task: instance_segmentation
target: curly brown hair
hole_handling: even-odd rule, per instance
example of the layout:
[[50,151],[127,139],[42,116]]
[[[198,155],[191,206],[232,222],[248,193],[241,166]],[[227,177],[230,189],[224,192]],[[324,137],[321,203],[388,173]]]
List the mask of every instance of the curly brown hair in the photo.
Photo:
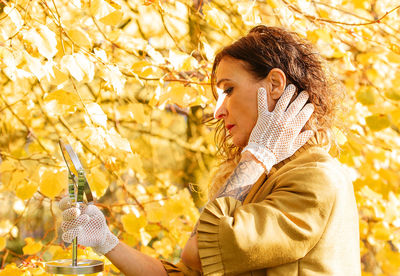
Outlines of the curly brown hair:
[[[279,68],[286,74],[287,84],[292,83],[301,91],[306,90],[309,95],[309,100],[314,106],[314,112],[304,129],[312,129],[320,138],[318,143],[329,146],[335,141],[331,131],[335,121],[336,113],[344,96],[343,90],[327,68],[325,60],[321,57],[312,44],[295,33],[282,28],[259,25],[250,30],[248,34],[231,44],[223,48],[216,56],[213,64],[211,76],[211,85],[213,94],[217,99],[216,85],[216,70],[222,59],[227,56],[243,61],[246,67],[254,76],[258,80],[264,79],[273,68]],[[223,121],[219,120],[216,124],[215,140],[218,148],[218,152],[224,161],[220,167],[214,180],[225,179],[233,169],[240,158],[241,149],[233,144],[225,129]],[[220,169],[224,166],[229,169]]]

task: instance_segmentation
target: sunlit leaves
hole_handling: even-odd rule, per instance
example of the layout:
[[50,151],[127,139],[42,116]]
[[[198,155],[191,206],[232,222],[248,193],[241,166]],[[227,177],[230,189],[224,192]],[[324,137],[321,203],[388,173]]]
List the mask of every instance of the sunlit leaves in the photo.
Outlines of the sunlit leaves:
[[44,195],[52,199],[54,199],[54,197],[59,195],[63,189],[67,188],[67,174],[65,170],[54,169],[50,168],[43,168],[40,172],[40,182],[39,186],[40,188],[40,192]]
[[1,270],[0,272],[0,276],[22,276],[26,273],[23,271],[14,264],[9,264],[5,266],[4,270]]
[[159,103],[161,104],[167,101],[174,103],[182,107],[186,107],[189,106],[194,103],[196,99],[195,96],[197,95],[197,91],[193,87],[187,86],[187,87],[180,85],[182,84],[171,83],[162,93],[159,99]]
[[220,10],[216,8],[209,5],[205,5],[207,6],[204,6],[203,10],[205,14],[205,19],[208,24],[218,30],[220,30],[225,27],[231,28],[230,27],[230,25],[226,22],[227,18],[226,14],[225,14]]
[[364,105],[373,105],[375,102],[375,95],[376,93],[372,87],[363,87],[359,89],[356,94],[356,99],[361,103]]
[[116,25],[121,22],[121,21],[123,17],[123,12],[120,10],[116,10],[101,18],[100,21],[101,22],[104,24],[109,25]]
[[53,66],[53,74],[51,74],[50,78],[50,82],[55,85],[59,85],[67,81],[68,79],[68,74],[60,70],[57,66]]
[[140,230],[147,225],[147,222],[146,217],[142,216],[137,216],[136,214],[130,213],[132,214],[127,214],[122,216],[121,220],[125,230],[126,230],[126,232],[133,235],[139,233]]
[[42,249],[42,245],[40,241],[37,242],[33,240],[35,239],[29,238],[25,238],[26,245],[23,247],[23,251],[24,255],[33,255],[37,253]]
[[0,251],[3,251],[6,246],[6,239],[4,237],[0,237]]
[[8,40],[8,39],[14,35],[22,28],[23,24],[24,23],[20,14],[15,5],[9,6],[7,5],[4,9],[4,13],[6,14],[6,18],[2,18],[2,23],[0,26],[0,42]]
[[103,76],[102,76],[104,80],[105,80],[107,85],[111,86],[117,94],[122,94],[123,92],[126,80],[117,66],[112,65],[108,65],[105,69]]
[[385,96],[389,99],[396,101],[400,101],[400,87],[394,87],[392,88],[387,91],[386,90]]
[[253,26],[253,25],[261,23],[261,19],[259,14],[259,10],[255,7],[256,1],[248,2],[250,1],[246,1],[242,2],[238,2],[237,5],[237,10],[239,14],[241,14],[243,22],[247,25]]
[[75,112],[78,106],[79,102],[79,97],[75,94],[77,93],[70,92],[63,90],[57,90],[55,91],[50,93],[44,97],[44,100],[45,106],[49,114],[54,116],[68,114],[66,113],[71,113]]
[[110,183],[107,177],[103,171],[98,168],[95,168],[91,170],[91,172],[87,175],[87,179],[91,189],[95,194],[96,197],[99,198],[104,195]]
[[146,120],[146,118],[144,110],[144,105],[139,103],[134,104],[130,105],[129,104],[127,112],[129,113],[130,117],[138,123],[141,124],[145,122]]
[[76,54],[68,55],[64,55],[61,60],[61,64],[62,68],[69,72],[77,81],[81,81],[85,79],[85,80],[90,81],[93,79],[94,75],[94,65],[92,61],[85,55],[81,53],[74,53]]
[[386,128],[390,126],[390,121],[389,117],[385,114],[376,114],[366,117],[366,122],[369,127],[374,131],[378,131]]
[[169,53],[169,61],[173,66],[175,70],[182,70],[186,71],[187,70],[191,70],[195,69],[198,65],[198,63],[196,59],[189,55],[170,50]]
[[79,28],[75,28],[67,32],[69,36],[73,41],[73,42],[84,48],[89,49],[91,48],[92,44],[91,40],[87,32],[85,32],[81,29]]
[[101,126],[105,128],[106,128],[107,124],[107,116],[102,109],[97,103],[91,103],[86,105],[86,108],[89,115],[90,120],[91,121],[87,120],[90,125],[90,121],[97,125]]
[[51,30],[45,25],[40,24],[35,28],[30,29],[23,34],[25,40],[35,46],[41,55],[48,59],[52,59],[52,58],[57,52],[57,42],[55,33]]
[[16,196],[23,200],[29,199],[30,198],[34,195],[38,188],[38,183],[34,182],[36,181],[28,180],[24,179],[24,180],[20,182],[17,186],[15,190],[16,194]]
[[143,61],[135,62],[132,66],[132,72],[136,74],[138,76],[143,78],[152,77],[158,77],[156,76],[161,74],[159,73],[158,72],[157,67],[154,67],[152,63],[148,62],[149,61],[141,60]]
[[90,11],[97,19],[102,18],[106,16],[115,10],[112,6],[105,1],[103,0],[95,0],[91,1]]
[[[51,239],[53,226],[49,202],[55,213],[55,200],[66,187],[66,175],[57,144],[58,138],[67,136],[84,165],[91,188],[100,203],[109,205],[108,222],[113,230],[118,230],[123,241],[153,256],[172,260],[184,245],[199,215],[186,186],[208,187],[210,168],[216,167],[214,139],[209,127],[201,126],[201,121],[213,111],[215,102],[209,84],[212,61],[217,52],[261,21],[271,26],[282,26],[312,41],[331,66],[332,70],[344,84],[348,98],[343,102],[349,113],[340,113],[340,124],[332,130],[340,149],[339,160],[351,168],[360,216],[361,252],[364,269],[372,274],[396,275],[399,269],[398,262],[400,215],[398,169],[399,165],[400,95],[400,51],[397,31],[400,27],[397,11],[385,14],[396,6],[394,2],[382,1],[348,0],[338,3],[299,1],[117,1],[106,0],[46,2],[25,0],[21,2],[0,2],[0,65],[1,95],[9,105],[0,100],[0,158],[1,195],[10,200],[5,205],[7,219],[0,220],[0,235],[6,238],[10,235],[23,246],[24,233],[47,233],[46,239]],[[54,243],[42,250],[44,258],[70,258],[70,251]],[[6,265],[0,275],[39,274],[29,268]],[[19,232],[20,227],[29,228],[35,220],[33,213],[39,207],[43,222],[43,229],[27,229]],[[89,249],[80,249],[80,254],[90,259],[95,254]],[[131,207],[139,203],[145,208],[136,214]],[[12,219],[28,211],[29,224],[24,216],[19,220]],[[357,25],[375,20],[384,15],[378,23]],[[26,259],[27,264],[34,267],[34,259]],[[11,251],[6,261],[17,257]],[[330,21],[340,21],[347,24],[337,24]],[[15,249],[8,244],[7,250]]]

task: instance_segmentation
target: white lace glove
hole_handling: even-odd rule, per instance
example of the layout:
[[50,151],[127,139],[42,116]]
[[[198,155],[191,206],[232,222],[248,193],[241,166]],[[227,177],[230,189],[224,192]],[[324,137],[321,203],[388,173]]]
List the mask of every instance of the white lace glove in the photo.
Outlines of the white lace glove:
[[305,105],[309,97],[306,91],[301,92],[291,104],[287,110],[286,109],[296,90],[295,85],[289,84],[286,88],[276,105],[273,111],[269,113],[266,90],[263,88],[258,89],[258,118],[256,124],[251,133],[248,144],[241,152],[248,151],[253,154],[256,159],[262,162],[268,173],[271,170],[272,166],[291,156],[315,134],[312,130],[307,130],[301,133],[300,132],[309,119],[314,110],[314,106],[310,103]]
[[73,206],[70,197],[64,197],[59,203],[59,208],[64,211],[62,212],[63,221],[61,227],[63,231],[62,238],[64,242],[71,243],[76,236],[78,244],[89,247],[92,247],[95,252],[100,255],[104,255],[114,248],[119,242],[118,238],[112,234],[107,225],[106,220],[102,212],[94,205],[90,204],[89,205],[81,204],[80,203],[79,208]]

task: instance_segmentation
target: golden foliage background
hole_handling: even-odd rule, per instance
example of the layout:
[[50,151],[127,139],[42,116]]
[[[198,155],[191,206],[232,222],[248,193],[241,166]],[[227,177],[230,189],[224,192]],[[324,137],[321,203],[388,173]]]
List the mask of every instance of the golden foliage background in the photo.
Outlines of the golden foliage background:
[[[0,219],[0,241],[1,275],[44,275],[43,262],[54,258],[70,258],[70,251],[59,242],[60,213],[55,203],[66,191],[66,169],[57,145],[59,138],[66,137],[80,156],[88,173],[90,185],[106,215],[112,231],[128,244],[152,256],[176,261],[199,214],[197,207],[204,205],[210,176],[217,165],[212,129],[202,124],[203,119],[212,113],[214,104],[209,85],[209,74],[214,54],[220,48],[245,34],[253,26],[260,23],[287,28],[314,42],[348,92],[347,113],[342,113],[342,124],[335,131],[342,150],[339,157],[353,179],[360,214],[361,256],[363,275],[400,275],[400,174],[400,67],[400,7],[396,1],[382,0],[308,0],[226,1],[84,0],[28,0],[12,1],[0,0]],[[91,258],[99,258],[89,248],[81,248],[79,255]],[[106,259],[106,274],[119,272]],[[188,187],[197,192],[190,193]]]

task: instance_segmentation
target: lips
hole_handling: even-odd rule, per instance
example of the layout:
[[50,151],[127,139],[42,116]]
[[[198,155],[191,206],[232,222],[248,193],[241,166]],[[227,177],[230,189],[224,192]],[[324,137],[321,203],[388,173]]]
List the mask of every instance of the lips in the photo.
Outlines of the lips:
[[232,124],[228,124],[225,126],[228,131],[229,131],[236,125]]

